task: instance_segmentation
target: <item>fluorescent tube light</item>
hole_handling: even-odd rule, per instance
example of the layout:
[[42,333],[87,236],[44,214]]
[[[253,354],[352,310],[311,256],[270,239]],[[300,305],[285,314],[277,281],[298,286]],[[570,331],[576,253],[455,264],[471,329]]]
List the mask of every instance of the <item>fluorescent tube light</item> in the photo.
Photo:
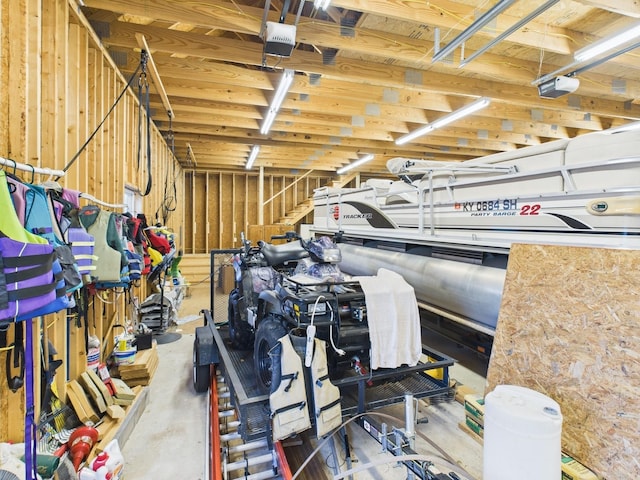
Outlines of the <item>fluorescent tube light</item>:
[[332,0],[315,0],[314,5],[315,8],[318,9],[326,10],[328,7],[331,1]]
[[486,97],[481,97],[475,101],[428,124],[404,135],[400,137],[395,141],[396,145],[403,145],[414,139],[426,134],[434,130],[442,127],[459,119],[469,115],[489,105],[490,99]]
[[260,133],[264,135],[267,134],[276,116],[283,101],[287,94],[288,90],[293,82],[294,70],[289,69],[285,69],[282,77],[265,118],[261,127]]
[[251,151],[246,164],[245,169],[250,170],[252,167],[254,162],[257,157],[260,150],[260,146],[258,145],[254,145]]
[[547,2],[525,17],[510,27],[502,33],[465,59],[462,59],[458,68],[462,68],[479,56],[521,28],[535,18],[559,2],[559,0],[548,0]]
[[365,163],[370,161],[374,158],[374,154],[369,154],[337,170],[336,172],[338,175],[342,175],[344,173]]
[[432,63],[436,62],[450,54],[456,48],[481,29],[501,13],[512,5],[517,0],[502,0],[480,17],[466,29],[463,31],[448,44],[444,47],[436,52],[432,59]]
[[640,35],[640,24],[636,24],[635,26],[603,38],[586,47],[579,50],[574,53],[574,60],[578,62],[584,62],[607,51],[615,48],[627,42],[632,40]]

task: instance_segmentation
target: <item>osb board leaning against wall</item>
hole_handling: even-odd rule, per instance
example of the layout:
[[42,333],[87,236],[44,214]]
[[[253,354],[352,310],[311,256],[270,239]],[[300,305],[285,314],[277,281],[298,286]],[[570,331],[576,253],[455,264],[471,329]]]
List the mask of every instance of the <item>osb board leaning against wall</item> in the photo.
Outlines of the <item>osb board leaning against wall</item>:
[[563,416],[562,448],[609,480],[640,479],[640,251],[531,245],[514,245],[510,253],[502,301],[487,378],[487,393],[500,384],[520,385],[539,391],[560,403]]

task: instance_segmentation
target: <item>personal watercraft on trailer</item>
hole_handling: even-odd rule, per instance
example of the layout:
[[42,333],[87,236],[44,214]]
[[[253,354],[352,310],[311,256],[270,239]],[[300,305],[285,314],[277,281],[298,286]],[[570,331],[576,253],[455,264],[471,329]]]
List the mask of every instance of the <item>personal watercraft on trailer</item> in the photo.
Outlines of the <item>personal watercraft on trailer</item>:
[[610,248],[640,249],[640,131],[613,133],[596,133],[456,163],[447,163],[399,158],[388,161],[389,170],[400,178],[393,180],[370,179],[358,188],[322,188],[315,191],[313,232],[317,234],[341,234],[342,270],[353,275],[373,275],[380,267],[400,272],[414,288],[420,303],[440,315],[492,336],[496,324],[509,250],[512,243],[527,243]]

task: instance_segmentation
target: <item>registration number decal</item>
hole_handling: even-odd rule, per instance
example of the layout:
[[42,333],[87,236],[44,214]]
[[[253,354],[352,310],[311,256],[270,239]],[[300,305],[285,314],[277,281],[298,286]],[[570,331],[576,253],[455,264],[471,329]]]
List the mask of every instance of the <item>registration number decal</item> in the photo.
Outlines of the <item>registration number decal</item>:
[[517,199],[505,199],[503,200],[497,199],[488,201],[465,202],[455,203],[454,206],[455,210],[463,212],[468,212],[473,216],[514,216],[519,215],[524,216],[539,215],[541,204],[523,204],[519,206]]

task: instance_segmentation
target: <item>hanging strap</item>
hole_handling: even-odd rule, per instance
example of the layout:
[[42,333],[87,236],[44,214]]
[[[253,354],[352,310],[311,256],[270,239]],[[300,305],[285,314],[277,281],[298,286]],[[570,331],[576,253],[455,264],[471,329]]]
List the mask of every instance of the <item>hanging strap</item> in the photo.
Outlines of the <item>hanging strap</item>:
[[148,59],[148,54],[145,50],[141,50],[141,71],[138,84],[139,109],[138,122],[138,156],[137,167],[139,171],[141,161],[142,151],[141,147],[142,141],[142,107],[144,102],[146,113],[146,128],[147,184],[144,192],[142,196],[146,196],[150,193],[152,185],[151,160],[151,142],[150,105],[149,84],[147,78],[146,67]]
[[[16,272],[5,273],[6,283],[9,284],[27,281],[48,273],[52,271],[53,267],[53,255],[46,255],[44,262],[36,265],[31,268],[20,270]],[[4,267],[9,268],[5,262]]]
[[[63,169],[64,172],[67,172],[98,132],[109,116],[115,108],[124,95],[139,71],[140,71],[141,65],[139,64],[135,71],[131,76],[118,97],[105,116],[86,141],[74,156],[65,166]],[[55,180],[59,180],[60,177],[56,177]]]
[[[173,157],[171,162],[173,171],[171,177],[173,194],[171,197],[167,192],[170,179],[170,169],[167,168],[165,177],[164,188],[164,197],[155,215],[156,219],[161,219],[161,224],[166,225],[168,221],[169,213],[175,211],[177,207],[177,197],[176,176],[175,171],[176,167],[175,154],[175,136],[172,127],[172,112],[168,112],[169,122],[169,129],[166,136],[166,140],[169,145]],[[159,216],[160,211],[162,216],[160,218]]]
[[[22,322],[15,322],[14,342],[11,345],[13,348],[7,352],[6,361],[6,375],[7,383],[12,392],[14,393],[24,385],[25,363],[25,354]],[[19,374],[12,377],[12,369],[19,369]]]
[[24,355],[25,356],[26,384],[26,402],[25,425],[25,478],[28,480],[37,480],[36,461],[36,431],[35,414],[34,391],[33,332],[32,319],[26,319],[26,343]]

